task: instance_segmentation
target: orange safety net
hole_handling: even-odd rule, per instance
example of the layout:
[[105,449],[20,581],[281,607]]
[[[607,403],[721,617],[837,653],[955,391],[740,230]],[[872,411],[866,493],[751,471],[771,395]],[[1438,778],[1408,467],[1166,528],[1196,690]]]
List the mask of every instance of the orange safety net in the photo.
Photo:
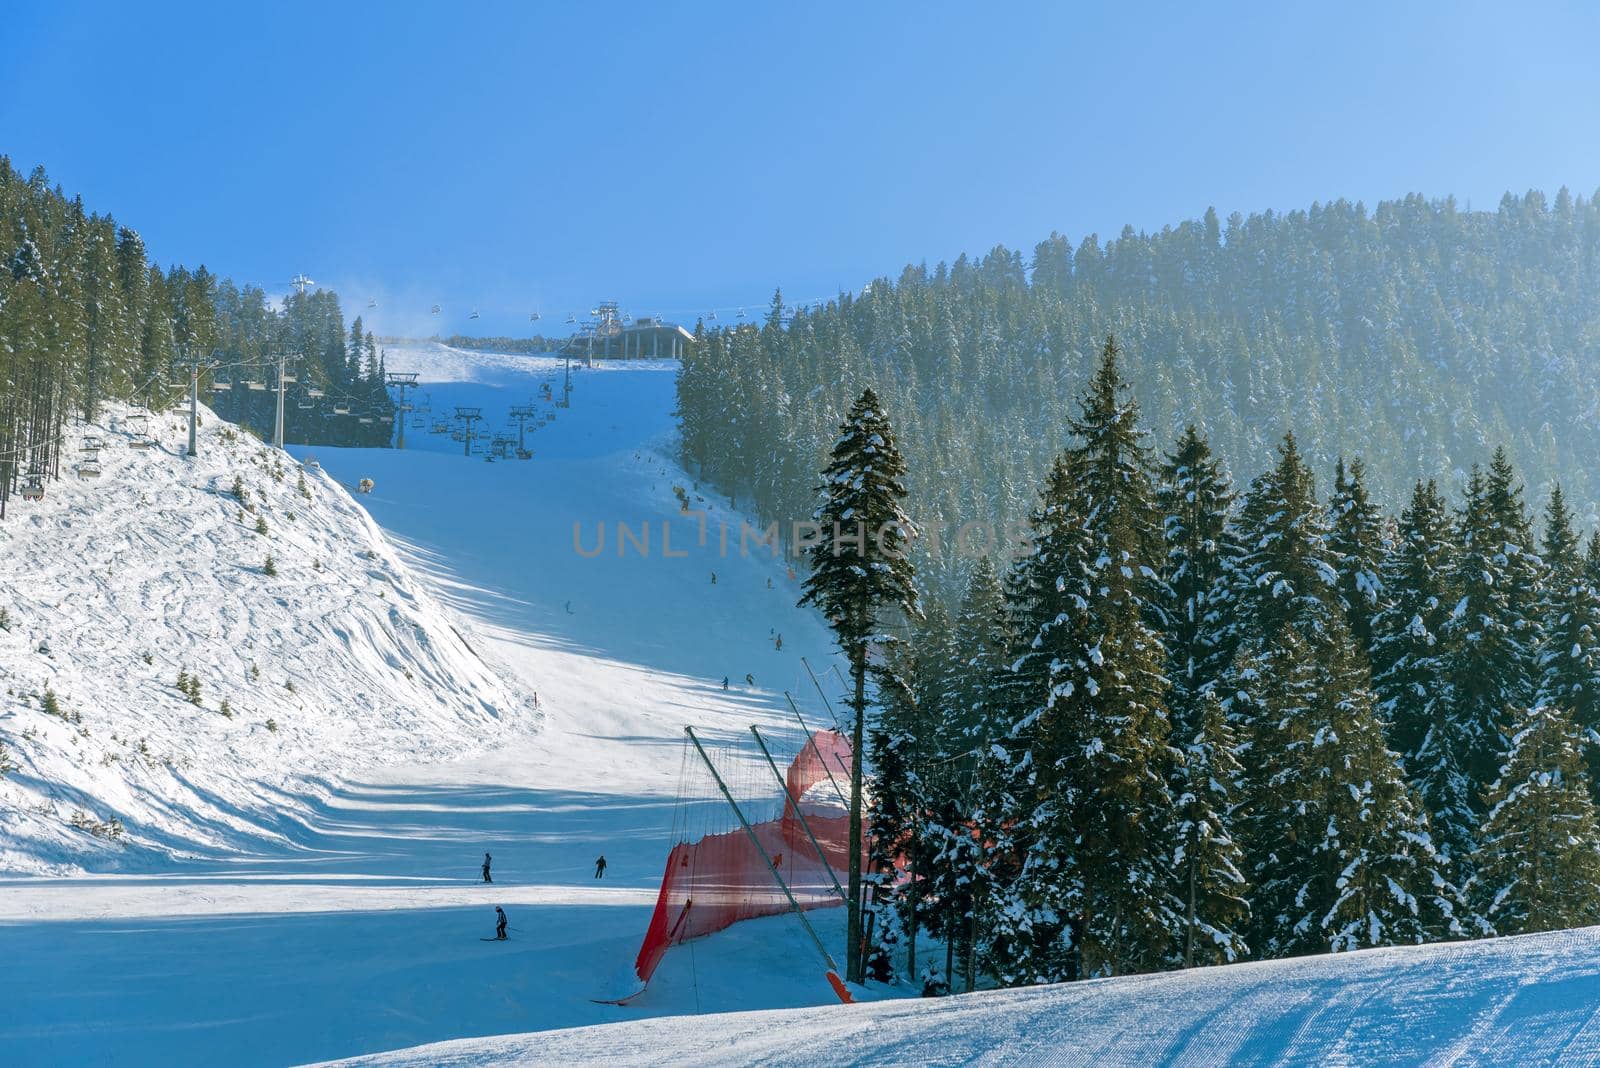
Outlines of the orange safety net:
[[[732,830],[673,845],[652,917],[634,965],[641,986],[648,982],[669,947],[722,930],[741,920],[786,913],[791,905],[742,826]],[[838,906],[844,903],[816,848],[841,884],[848,870],[848,816],[835,789],[847,796],[851,750],[848,740],[832,730],[813,733],[785,774],[788,798],[799,798],[805,818],[803,824],[791,799],[785,799],[781,817],[749,824],[802,910]],[[815,848],[806,832],[807,825],[817,841]]]

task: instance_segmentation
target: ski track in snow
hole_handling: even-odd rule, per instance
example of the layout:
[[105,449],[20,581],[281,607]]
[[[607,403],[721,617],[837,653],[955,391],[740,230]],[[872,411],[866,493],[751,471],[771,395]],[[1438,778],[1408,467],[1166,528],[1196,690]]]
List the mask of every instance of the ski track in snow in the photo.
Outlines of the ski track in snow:
[[[794,607],[799,587],[765,549],[739,553],[739,515],[726,500],[706,499],[707,545],[671,491],[694,483],[670,460],[675,363],[643,361],[574,371],[573,405],[527,437],[535,459],[489,463],[408,425],[408,451],[314,449],[325,473],[309,477],[314,504],[268,476],[259,442],[219,448],[222,423],[207,417],[202,458],[181,460],[176,418],[161,419],[163,451],[142,455],[113,439],[103,480],[53,486],[49,500],[0,524],[0,584],[22,625],[0,636],[0,682],[30,692],[49,682],[93,735],[73,744],[69,726],[8,698],[0,730],[26,760],[0,796],[24,801],[0,811],[0,1005],[0,1046],[8,1063],[290,1063],[392,1049],[449,1038],[739,1008],[833,1003],[814,949],[791,918],[754,921],[668,954],[647,993],[629,1008],[597,1004],[632,962],[652,908],[676,815],[725,822],[725,804],[706,797],[678,811],[684,723],[694,724],[759,817],[777,813],[777,790],[744,742],[755,722],[786,759],[802,737],[781,695],[790,689],[810,716],[825,718],[798,657],[825,671],[833,646],[820,619]],[[551,359],[465,353],[425,343],[388,347],[388,368],[420,371],[437,419],[457,404],[481,405],[495,433],[506,409],[550,382],[559,397],[563,364]],[[27,811],[39,794],[70,792],[70,803],[125,818],[134,846],[114,846]],[[179,767],[79,760],[77,746],[107,746],[113,731],[180,757]],[[267,496],[268,540],[240,524],[229,490],[235,470]],[[650,556],[616,554],[617,521],[652,529]],[[206,708],[196,711],[170,685],[181,665],[200,671]],[[607,548],[590,559],[573,551],[574,521],[589,548],[603,520]],[[512,941],[486,944],[497,903],[509,912]],[[829,944],[842,943],[842,909],[814,916]],[[258,573],[269,539],[281,573],[275,580]],[[494,854],[492,886],[478,880],[483,852]],[[670,521],[674,555],[662,557],[661,523]],[[363,477],[376,481],[370,496],[343,492]],[[18,738],[42,723],[48,747]],[[230,721],[214,710],[225,695],[240,714]],[[611,862],[603,882],[591,877],[600,852]],[[726,522],[732,544],[723,556],[716,532]]]

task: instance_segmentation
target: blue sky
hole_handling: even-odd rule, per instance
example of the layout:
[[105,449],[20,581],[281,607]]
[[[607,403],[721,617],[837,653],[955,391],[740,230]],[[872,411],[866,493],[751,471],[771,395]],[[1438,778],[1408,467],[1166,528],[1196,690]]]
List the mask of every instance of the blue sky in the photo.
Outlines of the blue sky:
[[94,4],[9,0],[0,27],[0,150],[25,170],[41,162],[62,186],[140,230],[158,260],[196,264],[277,290],[300,270],[338,289],[354,311],[377,298],[380,331],[523,332],[536,308],[551,328],[603,298],[689,320],[706,307],[762,306],[776,284],[794,299],[828,296],[909,263],[1032,244],[1055,230],[1072,236],[1161,227],[1215,206],[1222,212],[1293,208],[1341,196],[1371,202],[1417,190],[1491,208],[1504,190],[1600,187],[1600,66],[1593,57],[1600,15],[1580,5],[1380,5],[728,4]]

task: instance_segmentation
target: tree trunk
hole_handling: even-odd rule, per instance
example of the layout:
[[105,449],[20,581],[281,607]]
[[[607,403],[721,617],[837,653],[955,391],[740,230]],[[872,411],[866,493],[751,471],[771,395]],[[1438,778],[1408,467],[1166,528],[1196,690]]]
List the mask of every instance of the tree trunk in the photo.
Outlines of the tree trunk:
[[1194,950],[1197,864],[1194,853],[1196,835],[1191,833],[1190,850],[1186,858],[1188,870],[1188,889],[1185,930],[1185,968],[1194,967]]
[[864,735],[866,667],[866,646],[863,642],[850,652],[851,670],[854,685],[852,745],[849,828],[849,870],[847,932],[847,980],[858,983],[864,981],[861,904],[862,882],[861,860],[862,830],[863,740]]

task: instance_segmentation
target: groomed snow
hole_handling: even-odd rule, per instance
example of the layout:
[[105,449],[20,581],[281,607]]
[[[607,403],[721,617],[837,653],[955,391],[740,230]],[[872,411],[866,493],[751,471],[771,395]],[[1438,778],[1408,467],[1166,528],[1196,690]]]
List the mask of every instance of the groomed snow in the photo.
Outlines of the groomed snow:
[[1064,1064],[1135,1068],[1158,1065],[1591,1065],[1600,1060],[1600,929],[1590,929],[1462,944],[1399,948],[933,999],[637,1021],[620,1025],[442,1043],[348,1062],[373,1066],[461,1066],[525,1064],[868,1065]]

